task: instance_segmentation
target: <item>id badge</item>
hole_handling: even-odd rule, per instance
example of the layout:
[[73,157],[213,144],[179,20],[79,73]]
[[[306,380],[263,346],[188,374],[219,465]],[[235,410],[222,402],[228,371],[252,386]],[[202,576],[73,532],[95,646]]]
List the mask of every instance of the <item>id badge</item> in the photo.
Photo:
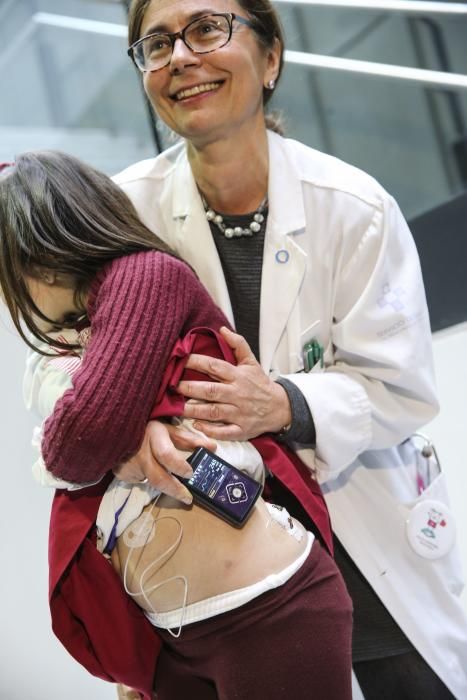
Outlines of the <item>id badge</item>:
[[406,524],[406,532],[409,543],[414,551],[421,557],[432,560],[441,558],[450,552],[456,541],[456,523],[451,511],[442,501],[431,499],[426,499],[415,505],[410,512]]

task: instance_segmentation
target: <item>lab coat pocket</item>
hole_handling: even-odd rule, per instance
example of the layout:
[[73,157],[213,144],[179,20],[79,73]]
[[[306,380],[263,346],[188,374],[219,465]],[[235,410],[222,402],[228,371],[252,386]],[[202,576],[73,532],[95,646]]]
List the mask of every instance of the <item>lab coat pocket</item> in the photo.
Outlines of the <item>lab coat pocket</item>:
[[321,322],[319,319],[315,320],[302,331],[299,309],[298,306],[292,313],[288,323],[288,373],[294,373],[307,371],[305,367],[305,346],[313,340]]
[[319,329],[321,322],[319,318],[314,321],[302,331],[300,333],[300,340],[302,348],[306,344],[312,340],[316,335]]
[[300,335],[300,339],[302,358],[301,365],[305,372],[317,373],[324,371],[324,367],[333,363],[333,346],[330,339],[323,339],[320,332],[321,321],[318,319],[304,330]]
[[465,583],[460,556],[457,544],[456,527],[455,519],[450,509],[445,473],[440,472],[428,485],[418,497],[412,501],[401,506],[403,516],[405,520],[405,530],[407,546],[419,557],[424,560],[428,560],[443,580],[452,594],[459,596],[463,589]]
[[319,358],[311,368],[310,373],[321,373],[325,371],[325,368],[331,366],[334,362],[334,346],[330,340],[325,346],[320,346],[320,354]]

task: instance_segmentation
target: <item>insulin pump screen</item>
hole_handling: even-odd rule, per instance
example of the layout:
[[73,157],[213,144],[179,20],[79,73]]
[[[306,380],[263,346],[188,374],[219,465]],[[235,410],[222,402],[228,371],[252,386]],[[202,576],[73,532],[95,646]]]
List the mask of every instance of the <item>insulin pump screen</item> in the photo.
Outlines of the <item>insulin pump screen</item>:
[[206,503],[210,502],[215,509],[225,513],[227,517],[240,524],[248,514],[262,489],[261,484],[238,470],[205,449],[199,448],[189,460],[193,468],[193,476],[185,483],[192,488],[195,494],[198,493]]

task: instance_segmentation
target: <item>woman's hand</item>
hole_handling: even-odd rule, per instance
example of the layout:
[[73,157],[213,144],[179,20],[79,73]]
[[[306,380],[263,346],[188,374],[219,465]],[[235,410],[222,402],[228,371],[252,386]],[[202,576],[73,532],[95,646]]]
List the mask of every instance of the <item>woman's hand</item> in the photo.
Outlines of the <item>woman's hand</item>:
[[221,333],[228,344],[233,349],[237,362],[237,367],[223,360],[194,354],[189,357],[186,367],[199,371],[213,378],[214,382],[194,381],[181,381],[178,386],[178,391],[189,399],[201,400],[203,403],[188,402],[185,406],[184,417],[197,419],[194,427],[214,439],[241,440],[252,438],[266,432],[278,432],[291,422],[291,412],[289,400],[284,389],[266,375],[257,361],[245,339],[241,336],[223,327]]
[[151,485],[168,495],[189,505],[192,501],[192,495],[188,490],[173,474],[188,478],[192,475],[192,470],[185,458],[187,452],[192,452],[196,447],[203,446],[213,451],[216,449],[216,443],[208,438],[198,435],[181,427],[154,420],[148,423],[142,445],[137,454],[113,471],[119,479],[131,483],[135,483],[148,479]]

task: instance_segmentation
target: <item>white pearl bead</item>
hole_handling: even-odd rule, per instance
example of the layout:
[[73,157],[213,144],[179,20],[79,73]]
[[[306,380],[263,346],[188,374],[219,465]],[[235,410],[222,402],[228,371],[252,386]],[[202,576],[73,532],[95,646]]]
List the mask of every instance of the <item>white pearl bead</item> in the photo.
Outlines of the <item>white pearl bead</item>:
[[229,227],[230,228],[226,228],[224,232],[225,237],[230,238],[232,238],[234,235],[234,231],[233,229]]
[[213,210],[209,209],[206,212],[206,218],[209,222],[210,221],[214,220],[215,216],[215,212]]
[[264,216],[260,213],[256,213],[254,216],[254,221],[261,224],[264,220]]
[[217,224],[222,224],[223,222],[223,218],[220,214],[216,214],[214,217],[214,222]]
[[256,233],[256,232],[260,231],[261,227],[260,223],[258,223],[255,221],[254,221],[250,224],[249,229],[250,227],[251,231]]
[[239,236],[238,237],[242,236],[243,232],[243,230],[242,228],[237,226],[234,229],[235,236]]

